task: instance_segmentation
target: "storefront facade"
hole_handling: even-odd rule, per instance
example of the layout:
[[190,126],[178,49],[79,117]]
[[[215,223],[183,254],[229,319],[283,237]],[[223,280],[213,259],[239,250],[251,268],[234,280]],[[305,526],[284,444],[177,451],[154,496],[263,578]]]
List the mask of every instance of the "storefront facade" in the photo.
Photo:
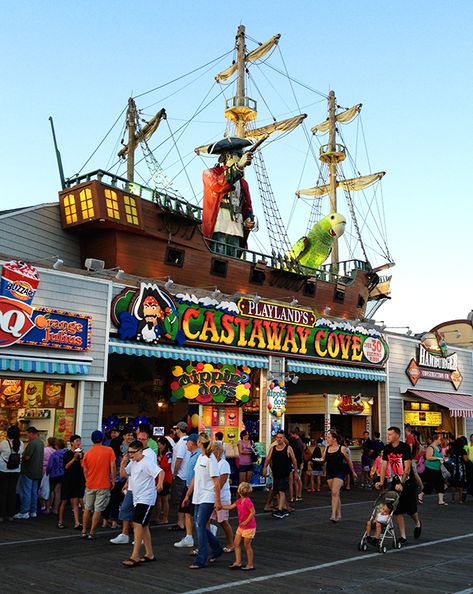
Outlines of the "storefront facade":
[[[35,425],[43,438],[54,436],[68,439],[72,433],[84,434],[86,445],[91,432],[99,426],[102,413],[103,389],[107,373],[107,339],[109,323],[107,313],[111,296],[111,283],[64,271],[32,266],[21,261],[0,261],[3,270],[0,304],[0,435],[4,433],[9,425],[18,423],[24,435],[28,426]],[[12,273],[29,272],[30,278],[19,275],[12,279]]]
[[[151,283],[142,283],[137,287],[115,287],[111,313],[112,323],[109,350],[112,368],[122,371],[122,379],[110,378],[106,390],[104,409],[106,423],[151,416],[154,424],[167,426],[179,419],[189,417],[193,426],[212,432],[222,431],[229,445],[235,445],[238,431],[245,426],[255,438],[267,447],[276,430],[286,425],[285,414],[322,415],[322,432],[343,418],[343,428],[350,426],[347,436],[361,437],[364,430],[379,426],[381,393],[380,386],[385,380],[384,367],[388,357],[388,346],[380,332],[343,322],[316,317],[313,310],[274,303],[242,295],[229,300],[208,295],[200,297],[190,292],[172,292]],[[138,368],[147,380],[132,394],[131,374]],[[309,387],[306,394],[295,394],[292,388],[297,374],[303,379],[300,385]],[[287,407],[282,405],[287,392]]]
[[471,350],[448,346],[440,338],[440,345],[435,335],[429,334],[420,339],[397,335],[387,334],[390,351],[387,382],[389,397],[385,414],[390,424],[402,427],[407,423],[416,428],[424,439],[435,431],[454,434],[454,436],[469,435],[473,432],[473,370]]

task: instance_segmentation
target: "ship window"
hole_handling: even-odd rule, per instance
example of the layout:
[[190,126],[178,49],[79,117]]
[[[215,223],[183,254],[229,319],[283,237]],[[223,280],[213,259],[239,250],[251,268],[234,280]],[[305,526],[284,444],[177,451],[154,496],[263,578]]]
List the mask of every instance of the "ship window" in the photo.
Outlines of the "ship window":
[[83,219],[89,219],[94,217],[94,207],[92,195],[92,191],[87,187],[80,192],[79,196],[81,208],[82,216]]
[[64,197],[63,199],[64,215],[65,213],[66,224],[72,224],[77,222],[78,220],[76,203],[75,202],[75,197],[72,193]]
[[266,278],[266,274],[264,271],[253,268],[250,274],[250,277],[249,282],[253,284],[262,285],[264,284]]
[[334,295],[334,299],[336,302],[343,303],[345,298],[345,285],[342,283],[338,282],[335,288]]
[[127,222],[136,225],[140,225],[139,220],[137,206],[136,199],[130,196],[124,195],[124,201],[126,218]]
[[222,277],[226,277],[227,275],[227,262],[223,260],[215,259],[217,258],[212,258],[211,265],[211,271],[210,269],[211,274],[217,276]]
[[180,250],[175,248],[167,247],[165,256],[165,260],[166,264],[167,264],[179,267],[183,267],[184,258],[184,254],[185,254],[184,250]]
[[120,219],[120,215],[118,201],[117,193],[114,191],[109,189],[105,189],[105,196],[107,212],[107,215],[111,218],[119,220]]

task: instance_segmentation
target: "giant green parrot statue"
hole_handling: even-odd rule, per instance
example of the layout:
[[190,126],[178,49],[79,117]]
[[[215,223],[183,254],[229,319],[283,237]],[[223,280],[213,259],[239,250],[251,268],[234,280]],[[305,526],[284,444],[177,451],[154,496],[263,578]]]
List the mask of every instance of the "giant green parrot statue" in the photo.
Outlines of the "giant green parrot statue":
[[315,224],[307,236],[300,238],[293,247],[291,251],[287,253],[288,257],[298,261],[301,265],[312,268],[318,268],[328,258],[335,240],[343,235],[345,229],[346,221],[345,217],[338,213],[331,213],[323,218]]

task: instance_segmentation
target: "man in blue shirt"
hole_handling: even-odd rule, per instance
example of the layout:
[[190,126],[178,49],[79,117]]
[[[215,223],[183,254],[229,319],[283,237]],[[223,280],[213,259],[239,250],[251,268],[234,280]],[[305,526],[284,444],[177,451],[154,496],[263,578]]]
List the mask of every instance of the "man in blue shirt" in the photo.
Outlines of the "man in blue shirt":
[[201,453],[199,446],[197,445],[198,435],[196,434],[190,434],[187,438],[186,444],[187,450],[191,456],[188,460],[186,483],[186,489],[183,490],[179,511],[184,514],[185,522],[186,536],[174,544],[175,547],[180,548],[192,548],[194,545],[193,532],[193,526],[194,506],[190,501],[187,506],[183,507],[182,502],[185,496],[194,476],[194,471],[197,460]]

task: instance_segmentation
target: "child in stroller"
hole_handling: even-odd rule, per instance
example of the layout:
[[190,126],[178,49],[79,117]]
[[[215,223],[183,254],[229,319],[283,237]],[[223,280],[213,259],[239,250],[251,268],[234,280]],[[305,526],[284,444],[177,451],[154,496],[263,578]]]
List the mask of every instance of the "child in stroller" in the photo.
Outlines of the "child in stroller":
[[[392,539],[392,548],[400,548],[401,545],[396,538],[393,521],[393,513],[397,506],[399,498],[399,493],[395,491],[386,491],[378,496],[375,502],[373,510],[369,520],[367,521],[366,528],[358,547],[359,550],[366,551],[368,542],[377,547],[379,552],[386,553],[387,549],[386,542]],[[375,529],[375,537],[370,536],[374,525]]]

